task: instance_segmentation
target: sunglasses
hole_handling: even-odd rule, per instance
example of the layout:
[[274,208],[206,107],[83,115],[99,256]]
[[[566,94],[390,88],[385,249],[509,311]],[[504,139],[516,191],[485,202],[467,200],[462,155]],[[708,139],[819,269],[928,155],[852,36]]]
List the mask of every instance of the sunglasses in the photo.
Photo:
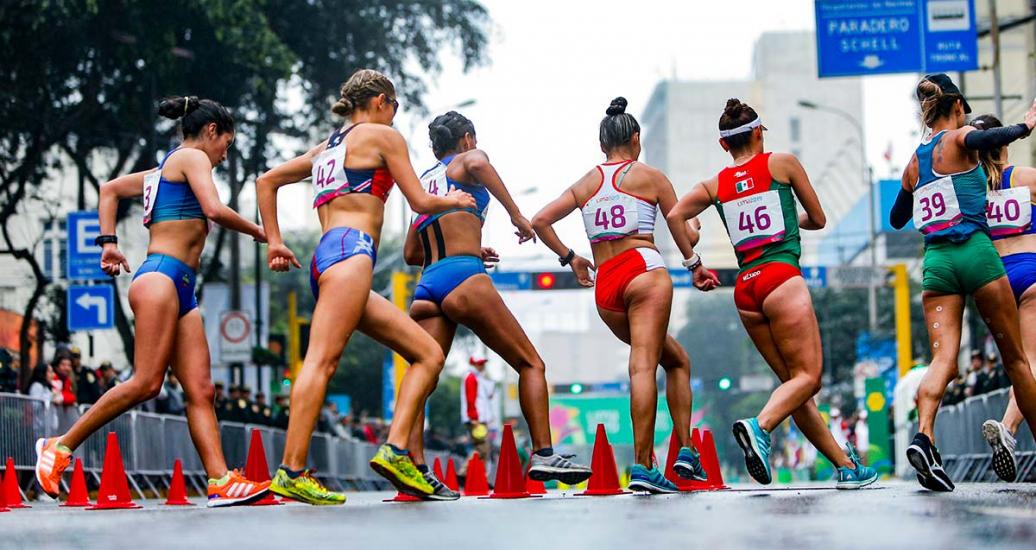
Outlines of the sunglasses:
[[394,112],[398,112],[399,106],[399,101],[395,98],[388,98],[386,101],[390,103],[393,106]]

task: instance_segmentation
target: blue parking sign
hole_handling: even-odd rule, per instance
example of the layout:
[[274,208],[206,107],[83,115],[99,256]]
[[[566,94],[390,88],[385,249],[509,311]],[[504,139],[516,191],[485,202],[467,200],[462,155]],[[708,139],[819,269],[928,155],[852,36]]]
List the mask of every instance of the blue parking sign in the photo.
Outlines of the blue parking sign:
[[100,229],[97,211],[80,211],[67,213],[67,246],[66,277],[70,280],[88,280],[109,279],[108,275],[103,272],[100,267],[101,249],[94,244],[94,239],[100,235]]
[[112,285],[105,284],[93,286],[73,285],[68,288],[66,301],[68,324],[69,331],[79,331],[99,329],[111,329],[114,325],[114,290]]

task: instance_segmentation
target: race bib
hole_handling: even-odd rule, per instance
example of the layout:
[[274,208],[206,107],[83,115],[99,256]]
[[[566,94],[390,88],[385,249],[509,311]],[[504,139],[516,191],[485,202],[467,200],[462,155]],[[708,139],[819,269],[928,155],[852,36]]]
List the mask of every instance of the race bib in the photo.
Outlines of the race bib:
[[346,177],[344,164],[346,152],[345,138],[337,146],[326,149],[317,156],[312,165],[312,180],[316,195],[315,204],[319,202],[321,195],[332,193],[348,186],[348,181]]
[[992,236],[1005,236],[1023,233],[1029,229],[1032,221],[1031,191],[1026,187],[989,191],[987,196],[986,217]]
[[591,242],[598,242],[617,239],[636,233],[638,229],[638,214],[637,199],[632,196],[620,192],[594,197],[582,207],[582,212],[585,230]]
[[144,209],[143,223],[146,225],[150,223],[154,207],[161,178],[161,168],[158,168],[145,176],[143,184],[143,193],[142,197],[143,201]]
[[449,191],[446,173],[448,167],[440,162],[432,169],[422,176],[421,181],[423,186],[429,194],[441,197],[445,197]]
[[952,177],[945,176],[914,191],[913,212],[913,219],[915,226],[924,234],[930,234],[959,224],[964,218],[953,186]]
[[786,229],[779,192],[775,189],[732,201],[723,203],[723,211],[730,239],[736,251],[743,252],[783,240]]

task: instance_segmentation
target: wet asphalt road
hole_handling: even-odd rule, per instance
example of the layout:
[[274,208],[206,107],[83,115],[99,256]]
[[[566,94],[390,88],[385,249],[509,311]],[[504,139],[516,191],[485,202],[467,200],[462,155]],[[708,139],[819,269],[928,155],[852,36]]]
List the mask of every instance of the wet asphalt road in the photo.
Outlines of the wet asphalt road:
[[660,496],[577,497],[556,491],[542,498],[518,500],[491,500],[467,498],[451,503],[382,503],[385,493],[353,493],[345,506],[330,508],[292,504],[281,506],[208,510],[203,507],[169,508],[152,501],[143,502],[144,510],[90,511],[57,508],[53,503],[35,503],[32,509],[0,513],[0,548],[64,549],[69,548],[325,548],[330,549],[419,548],[567,549],[584,548],[697,548],[718,549],[878,548],[947,549],[970,548],[1036,549],[1036,484],[961,484],[953,494],[930,494],[912,483],[889,481],[858,491],[836,491],[823,484],[768,489],[746,485],[731,491]]

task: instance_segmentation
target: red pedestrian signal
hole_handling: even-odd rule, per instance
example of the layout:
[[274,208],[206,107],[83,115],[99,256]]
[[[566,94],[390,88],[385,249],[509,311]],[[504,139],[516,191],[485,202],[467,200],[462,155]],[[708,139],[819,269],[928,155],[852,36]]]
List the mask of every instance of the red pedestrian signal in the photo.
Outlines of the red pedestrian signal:
[[541,290],[549,290],[554,288],[557,279],[553,273],[539,273],[535,278],[535,288]]

